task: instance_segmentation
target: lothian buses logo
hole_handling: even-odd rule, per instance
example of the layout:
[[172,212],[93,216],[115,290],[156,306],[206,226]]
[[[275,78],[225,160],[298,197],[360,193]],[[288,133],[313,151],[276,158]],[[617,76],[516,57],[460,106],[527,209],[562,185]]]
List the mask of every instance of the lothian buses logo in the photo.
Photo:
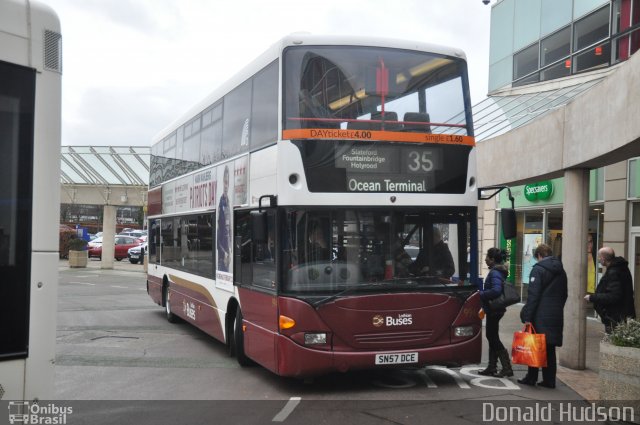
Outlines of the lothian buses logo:
[[408,313],[402,313],[395,316],[388,316],[376,315],[372,318],[372,322],[373,326],[378,327],[385,326],[389,327],[400,326],[407,326],[413,324],[413,319],[412,314]]

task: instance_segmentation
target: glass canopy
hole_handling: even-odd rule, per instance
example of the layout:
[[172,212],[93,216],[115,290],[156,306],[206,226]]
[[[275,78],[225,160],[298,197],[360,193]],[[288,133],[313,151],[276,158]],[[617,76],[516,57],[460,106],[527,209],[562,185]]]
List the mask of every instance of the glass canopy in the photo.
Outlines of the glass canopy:
[[131,186],[148,186],[150,165],[150,147],[97,146],[61,146],[61,183],[71,185],[87,185],[112,186],[116,185]]
[[[476,141],[478,142],[498,136],[525,125],[549,112],[557,109],[567,104],[577,96],[600,82],[605,77],[602,77],[581,83],[545,91],[505,95],[494,95],[483,100],[472,107]],[[464,115],[461,111],[452,122],[464,123]]]

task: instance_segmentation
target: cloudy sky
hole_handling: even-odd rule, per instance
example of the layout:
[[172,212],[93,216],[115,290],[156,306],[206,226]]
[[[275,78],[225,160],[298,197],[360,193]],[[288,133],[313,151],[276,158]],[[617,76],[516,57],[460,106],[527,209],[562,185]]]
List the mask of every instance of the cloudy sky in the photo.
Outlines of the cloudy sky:
[[463,48],[470,64],[472,103],[482,100],[487,93],[490,10],[481,0],[220,0],[41,0],[55,9],[61,21],[63,38],[63,102],[62,145],[105,145],[148,146],[155,135],[284,35],[301,30],[317,34],[370,35],[421,41]]

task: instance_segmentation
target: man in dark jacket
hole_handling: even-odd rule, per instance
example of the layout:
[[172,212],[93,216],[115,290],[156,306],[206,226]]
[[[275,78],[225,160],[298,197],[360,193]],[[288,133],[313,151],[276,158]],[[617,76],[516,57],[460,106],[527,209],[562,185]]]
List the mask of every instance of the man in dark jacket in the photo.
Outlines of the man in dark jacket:
[[455,264],[451,252],[446,244],[443,240],[441,232],[437,227],[433,227],[432,239],[433,243],[430,252],[426,253],[424,249],[420,251],[414,263],[409,266],[409,270],[416,275],[430,275],[450,279],[455,273]]
[[[557,257],[553,257],[551,248],[545,244],[541,244],[534,250],[534,256],[537,261],[530,272],[527,302],[521,311],[520,316],[523,323],[531,322],[536,332],[545,334],[546,338],[547,366],[542,368],[543,380],[537,385],[549,388],[555,388],[556,382],[556,347],[562,346],[563,338],[563,309],[568,296],[567,281],[567,276],[562,264]],[[538,374],[538,367],[529,367],[526,376],[517,382],[528,385],[536,385]]]
[[603,247],[598,252],[598,261],[606,268],[606,272],[602,277],[596,289],[595,294],[585,295],[585,300],[594,304],[594,308],[600,317],[602,322],[605,326],[605,333],[611,333],[614,327],[628,318],[635,318],[635,313],[634,298],[631,274],[628,267],[628,262],[622,257],[616,257],[614,250],[610,247]]

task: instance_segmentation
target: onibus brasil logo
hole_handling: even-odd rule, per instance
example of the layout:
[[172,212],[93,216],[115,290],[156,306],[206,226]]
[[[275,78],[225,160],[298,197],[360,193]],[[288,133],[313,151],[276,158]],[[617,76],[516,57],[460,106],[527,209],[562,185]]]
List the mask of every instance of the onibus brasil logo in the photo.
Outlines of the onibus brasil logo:
[[18,424],[56,425],[65,425],[67,422],[67,417],[73,413],[73,407],[63,407],[50,403],[43,405],[35,402],[21,401],[12,401],[8,403],[9,417],[9,422],[11,425]]

